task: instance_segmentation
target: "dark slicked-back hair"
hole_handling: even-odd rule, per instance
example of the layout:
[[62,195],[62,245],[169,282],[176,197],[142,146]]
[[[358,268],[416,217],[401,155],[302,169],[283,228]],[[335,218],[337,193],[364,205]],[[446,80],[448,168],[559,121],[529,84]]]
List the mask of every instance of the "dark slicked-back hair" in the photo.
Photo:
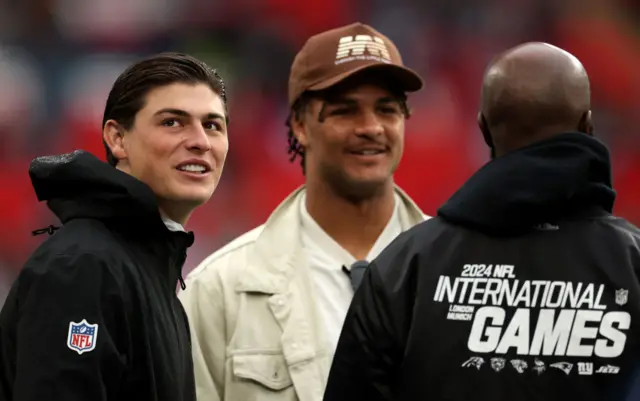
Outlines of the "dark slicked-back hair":
[[[126,130],[131,129],[134,124],[136,115],[144,106],[147,94],[152,90],[160,87],[176,83],[198,84],[202,83],[207,85],[220,96],[224,104],[226,117],[228,123],[227,97],[224,81],[218,73],[204,62],[186,54],[166,52],[158,54],[144,59],[128,67],[116,80],[110,92],[106,104],[102,124],[103,129],[108,120],[114,120]],[[109,147],[103,139],[107,160],[110,165],[115,166],[118,161],[113,155]]]

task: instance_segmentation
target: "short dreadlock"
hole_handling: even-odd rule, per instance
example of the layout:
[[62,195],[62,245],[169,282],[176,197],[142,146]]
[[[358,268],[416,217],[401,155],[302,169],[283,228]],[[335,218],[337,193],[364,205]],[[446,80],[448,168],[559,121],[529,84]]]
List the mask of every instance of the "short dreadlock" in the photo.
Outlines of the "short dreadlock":
[[305,156],[304,149],[297,139],[293,131],[292,122],[293,119],[300,121],[305,110],[310,100],[310,96],[307,91],[299,97],[294,104],[285,124],[288,129],[288,153],[290,156],[290,162],[294,162],[297,157],[300,157],[300,164],[304,175],[305,173]]

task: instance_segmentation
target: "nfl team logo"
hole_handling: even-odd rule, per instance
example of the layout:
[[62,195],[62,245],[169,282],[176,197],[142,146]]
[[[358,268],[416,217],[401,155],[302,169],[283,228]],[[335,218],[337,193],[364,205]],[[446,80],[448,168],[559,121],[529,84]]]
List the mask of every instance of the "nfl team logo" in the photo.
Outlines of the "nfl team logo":
[[86,352],[92,351],[95,347],[97,339],[98,329],[98,324],[89,324],[84,318],[80,323],[70,322],[69,327],[67,345],[71,350],[75,351],[79,354]]
[[620,289],[615,291],[615,303],[621,306],[625,305],[627,303],[628,299],[628,290],[624,289]]

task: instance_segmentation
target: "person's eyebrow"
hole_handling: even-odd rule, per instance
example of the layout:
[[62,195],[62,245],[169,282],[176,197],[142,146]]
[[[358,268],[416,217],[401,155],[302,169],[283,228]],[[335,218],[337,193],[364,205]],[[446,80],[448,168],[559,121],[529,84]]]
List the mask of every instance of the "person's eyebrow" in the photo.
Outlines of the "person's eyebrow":
[[[339,105],[352,106],[358,104],[358,100],[352,98],[340,96],[341,97],[333,97],[325,99],[325,102],[329,105]],[[399,103],[400,99],[394,96],[385,96],[376,100],[376,104],[380,104]]]
[[388,97],[383,97],[377,100],[377,103],[380,104],[396,103],[400,103],[400,99],[398,97],[390,96],[386,96]]
[[[167,114],[172,114],[177,116],[186,117],[191,117],[191,114],[184,110],[171,108],[165,108],[161,109],[154,113],[154,115]],[[210,120],[221,120],[225,121],[226,120],[224,116],[218,113],[213,112],[205,115],[203,119]]]
[[342,96],[338,96],[334,97],[328,97],[325,99],[325,103],[329,105],[341,105],[350,106],[357,105],[357,100]]

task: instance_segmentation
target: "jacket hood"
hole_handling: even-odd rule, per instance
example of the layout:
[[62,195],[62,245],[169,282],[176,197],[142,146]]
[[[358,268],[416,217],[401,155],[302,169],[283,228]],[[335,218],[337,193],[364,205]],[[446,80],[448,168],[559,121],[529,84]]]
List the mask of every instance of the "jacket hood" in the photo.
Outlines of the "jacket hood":
[[75,218],[120,219],[147,220],[156,224],[163,224],[160,215],[155,195],[148,186],[135,178],[103,162],[88,152],[80,150],[67,154],[39,157],[33,160],[30,165],[29,174],[38,200],[47,202],[49,207],[63,223]]
[[616,194],[612,187],[610,156],[607,148],[601,141],[582,133],[562,133],[551,139],[539,142],[495,159],[488,163],[469,179],[438,211],[438,215],[447,221],[491,234],[506,235],[525,232],[541,224],[553,223],[579,212],[596,209],[603,213],[612,213]]

